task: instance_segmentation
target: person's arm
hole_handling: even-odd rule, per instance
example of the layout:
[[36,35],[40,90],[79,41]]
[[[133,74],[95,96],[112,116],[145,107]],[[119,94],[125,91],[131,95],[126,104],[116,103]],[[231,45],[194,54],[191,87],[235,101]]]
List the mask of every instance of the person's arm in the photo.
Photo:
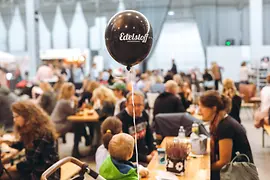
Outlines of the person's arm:
[[218,143],[219,147],[219,160],[213,163],[212,162],[211,169],[212,170],[219,170],[225,165],[231,161],[232,151],[233,142],[232,139],[222,139],[221,141],[220,139]]
[[17,142],[13,144],[9,147],[16,149],[20,151],[24,148],[24,146],[23,142]]

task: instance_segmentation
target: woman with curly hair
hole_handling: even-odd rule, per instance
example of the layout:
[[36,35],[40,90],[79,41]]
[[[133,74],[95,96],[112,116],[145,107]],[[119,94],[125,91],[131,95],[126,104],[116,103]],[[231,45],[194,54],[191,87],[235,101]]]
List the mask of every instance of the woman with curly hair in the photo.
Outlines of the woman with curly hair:
[[[16,149],[21,150],[25,148],[26,159],[16,165],[11,166],[7,169],[12,174],[16,174],[16,172],[20,179],[34,180],[39,179],[44,171],[52,165],[59,160],[57,149],[56,136],[56,131],[54,125],[45,111],[37,105],[32,102],[28,101],[21,101],[13,104],[11,108],[12,108],[14,123],[15,134],[19,138],[19,142],[12,145],[11,147]],[[49,179],[59,179],[60,175],[59,171],[55,172]]]

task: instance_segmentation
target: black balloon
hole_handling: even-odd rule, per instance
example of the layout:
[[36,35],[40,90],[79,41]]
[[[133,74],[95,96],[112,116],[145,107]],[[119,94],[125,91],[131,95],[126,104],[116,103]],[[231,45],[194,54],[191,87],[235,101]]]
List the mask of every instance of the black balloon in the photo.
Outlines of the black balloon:
[[106,46],[108,51],[113,58],[118,62],[128,67],[128,68],[141,62],[146,58],[150,51],[152,46],[153,39],[153,35],[152,28],[149,22],[145,16],[139,12],[131,10],[128,10],[118,13],[111,18],[106,28],[105,36]]

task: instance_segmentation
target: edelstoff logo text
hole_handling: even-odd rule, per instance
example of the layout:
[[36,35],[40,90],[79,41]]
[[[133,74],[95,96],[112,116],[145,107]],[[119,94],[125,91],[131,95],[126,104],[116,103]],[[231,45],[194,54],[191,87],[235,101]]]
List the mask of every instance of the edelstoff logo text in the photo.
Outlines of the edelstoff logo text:
[[148,38],[148,34],[143,35],[139,34],[134,34],[136,33],[130,34],[126,33],[126,34],[122,32],[120,35],[119,39],[120,41],[135,42],[139,42],[141,41],[142,43],[146,43]]

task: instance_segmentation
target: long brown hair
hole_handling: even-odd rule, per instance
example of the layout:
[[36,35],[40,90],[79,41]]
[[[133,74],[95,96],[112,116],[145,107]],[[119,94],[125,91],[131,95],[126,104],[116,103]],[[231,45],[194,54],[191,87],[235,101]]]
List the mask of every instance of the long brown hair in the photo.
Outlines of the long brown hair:
[[23,142],[26,147],[32,147],[33,140],[34,140],[47,136],[52,137],[55,141],[56,137],[56,130],[53,123],[50,119],[47,113],[41,108],[37,105],[30,101],[20,101],[13,104],[12,105],[12,111],[20,116],[22,116],[25,121],[25,123],[23,127],[19,127],[15,125],[15,134],[19,136],[21,141]]
[[111,117],[106,118],[103,122],[101,126],[101,132],[103,137],[102,138],[104,147],[107,149],[110,141],[112,139],[113,135],[118,134],[122,132],[122,122],[116,117],[111,116]]
[[213,120],[210,123],[211,144],[211,152],[214,152],[210,155],[212,155],[212,158],[215,162],[214,151],[215,153],[215,148],[214,144],[217,138],[217,134],[216,133],[220,118],[220,112],[223,111],[228,112],[228,108],[229,110],[231,106],[231,100],[227,96],[221,95],[216,91],[212,90],[208,91],[206,91],[200,98],[200,103],[204,106],[210,108],[216,107],[216,113]]

